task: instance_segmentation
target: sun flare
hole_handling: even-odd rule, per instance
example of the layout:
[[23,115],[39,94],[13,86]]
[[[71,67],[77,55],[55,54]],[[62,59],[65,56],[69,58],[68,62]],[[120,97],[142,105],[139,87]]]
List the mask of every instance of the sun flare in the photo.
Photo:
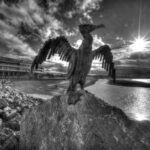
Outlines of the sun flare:
[[132,50],[137,51],[142,51],[146,48],[147,44],[144,38],[138,38],[134,40],[130,47]]
[[131,43],[130,47],[132,50],[137,52],[146,50],[149,46],[150,42],[143,38],[140,37],[136,38],[133,42],[132,40],[132,45]]

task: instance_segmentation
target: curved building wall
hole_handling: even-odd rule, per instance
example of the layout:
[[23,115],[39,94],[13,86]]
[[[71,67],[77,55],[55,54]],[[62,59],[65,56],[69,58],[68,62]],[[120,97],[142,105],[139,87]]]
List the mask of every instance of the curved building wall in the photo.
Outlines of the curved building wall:
[[[28,78],[26,79],[30,78],[30,67],[32,62],[30,61],[20,60],[9,58],[4,57],[0,57],[0,78],[4,78],[19,79]],[[42,67],[38,67],[40,68],[36,71],[41,72],[43,71]]]

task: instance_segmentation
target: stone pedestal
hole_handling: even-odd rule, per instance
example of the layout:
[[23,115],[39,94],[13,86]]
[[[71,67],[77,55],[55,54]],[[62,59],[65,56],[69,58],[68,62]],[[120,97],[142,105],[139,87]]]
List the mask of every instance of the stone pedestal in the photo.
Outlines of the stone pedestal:
[[[29,111],[25,114],[21,124],[20,150],[148,150],[150,147],[150,122],[140,122],[132,121],[119,109],[115,107],[110,106],[100,99],[97,98],[91,94],[86,92],[81,91],[73,93],[72,97],[67,95],[57,96],[46,102]],[[68,98],[75,99],[75,103],[68,105]]]

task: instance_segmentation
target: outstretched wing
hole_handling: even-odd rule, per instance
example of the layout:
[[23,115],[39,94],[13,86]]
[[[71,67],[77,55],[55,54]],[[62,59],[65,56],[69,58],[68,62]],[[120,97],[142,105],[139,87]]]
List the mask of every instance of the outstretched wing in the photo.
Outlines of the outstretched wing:
[[64,36],[59,36],[61,37],[58,37],[54,39],[49,39],[45,42],[43,46],[40,50],[38,54],[34,59],[31,66],[31,73],[35,67],[37,69],[39,64],[43,63],[47,58],[50,59],[50,57],[56,54],[59,54],[61,60],[69,61],[71,57],[72,54],[76,52],[76,50],[70,46],[69,42],[67,40]]
[[103,68],[109,72],[109,76],[113,77],[114,80],[115,76],[115,70],[113,61],[113,57],[110,47],[108,45],[104,45],[100,47],[99,48],[93,51],[92,52],[93,59],[97,59],[99,58],[101,62],[102,59],[102,68]]

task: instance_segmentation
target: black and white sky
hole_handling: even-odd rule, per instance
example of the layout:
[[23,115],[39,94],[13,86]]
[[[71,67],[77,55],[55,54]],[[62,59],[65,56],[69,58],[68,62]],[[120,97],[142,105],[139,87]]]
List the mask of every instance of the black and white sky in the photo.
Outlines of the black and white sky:
[[[129,41],[133,41],[139,35],[149,40],[150,38],[150,0],[0,0],[0,56],[15,57],[31,59],[35,56],[45,40],[49,37],[53,38],[61,35],[65,35],[68,39],[72,46],[78,47],[82,39],[82,38],[78,30],[78,25],[82,23],[92,23],[97,24],[101,23],[105,24],[106,28],[98,30],[93,33],[94,41],[93,45],[93,49],[105,43],[109,44],[113,47],[122,45]],[[113,53],[115,60],[115,65],[126,66],[131,66],[138,67],[139,65],[149,68],[150,60],[150,49],[145,50],[137,51],[125,46],[123,48],[117,49],[113,49]],[[58,58],[53,59],[59,63]]]

